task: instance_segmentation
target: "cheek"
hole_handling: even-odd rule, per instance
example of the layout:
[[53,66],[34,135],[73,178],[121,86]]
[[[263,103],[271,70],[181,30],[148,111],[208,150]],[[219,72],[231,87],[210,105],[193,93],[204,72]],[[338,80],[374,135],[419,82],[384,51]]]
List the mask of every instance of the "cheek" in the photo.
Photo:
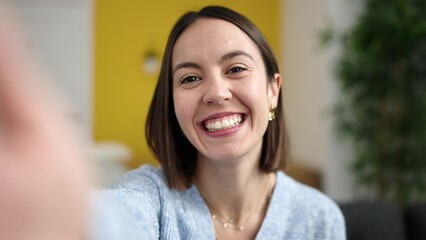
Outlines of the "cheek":
[[[264,107],[268,108],[268,93],[266,80],[262,78],[258,77],[258,78],[250,80],[249,84],[247,84],[243,85],[241,93],[245,96],[246,99],[250,99],[251,103],[257,106],[256,109],[260,110],[263,109],[263,105],[265,105]],[[260,104],[260,108],[262,109],[258,109]]]
[[193,109],[192,102],[187,99],[184,95],[175,93],[173,97],[174,99],[174,106],[176,117],[182,130],[183,130],[187,129],[189,125],[192,125],[193,111]]

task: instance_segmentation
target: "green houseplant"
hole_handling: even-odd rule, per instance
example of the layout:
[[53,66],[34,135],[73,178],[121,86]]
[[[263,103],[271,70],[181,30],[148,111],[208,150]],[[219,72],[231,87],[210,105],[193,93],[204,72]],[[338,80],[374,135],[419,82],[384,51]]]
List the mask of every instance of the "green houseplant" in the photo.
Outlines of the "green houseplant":
[[353,144],[355,152],[353,168],[355,174],[362,185],[374,189],[378,197],[392,200],[402,205],[425,197],[426,189],[426,0],[365,0],[364,10],[360,15],[352,28],[346,33],[336,38],[330,28],[321,33],[323,44],[336,39],[343,45],[343,51],[336,65],[336,76],[342,93],[334,108],[334,115],[339,132],[350,139]]

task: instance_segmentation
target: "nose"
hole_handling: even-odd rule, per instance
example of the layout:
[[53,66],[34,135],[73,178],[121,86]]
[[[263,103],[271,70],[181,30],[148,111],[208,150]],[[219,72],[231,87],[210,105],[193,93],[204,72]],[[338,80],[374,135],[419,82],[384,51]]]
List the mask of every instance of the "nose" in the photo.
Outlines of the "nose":
[[214,77],[211,77],[207,79],[205,79],[205,83],[206,83],[204,90],[203,102],[207,104],[223,104],[223,103],[232,99],[232,94],[230,90],[229,82],[228,82],[224,79],[218,76]]

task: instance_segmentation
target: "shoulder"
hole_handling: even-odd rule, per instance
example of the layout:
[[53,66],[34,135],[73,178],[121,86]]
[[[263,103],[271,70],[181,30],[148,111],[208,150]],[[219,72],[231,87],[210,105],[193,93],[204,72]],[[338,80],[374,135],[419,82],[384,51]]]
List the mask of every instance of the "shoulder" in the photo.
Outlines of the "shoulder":
[[160,199],[161,192],[168,191],[169,189],[165,177],[161,168],[148,165],[144,165],[136,169],[132,170],[125,174],[119,181],[114,184],[108,189],[105,191],[110,195],[115,195],[119,196],[122,200],[126,200],[128,204],[134,201],[137,202],[143,201],[143,202],[147,201],[153,208],[157,208]]
[[179,239],[179,235],[183,239],[200,239],[198,234],[205,228],[196,228],[197,224],[203,226],[203,223],[208,222],[209,218],[208,209],[204,210],[202,200],[197,195],[195,187],[182,191],[169,188],[165,177],[161,168],[146,165],[124,175],[122,179],[107,190],[109,197],[113,197],[115,201],[129,212],[132,218],[137,220],[137,223],[141,225],[147,225],[153,233],[152,238],[140,238],[143,239],[157,239],[161,236],[166,236],[167,239]]
[[314,208],[320,211],[335,211],[340,212],[340,210],[335,202],[323,193],[316,189],[301,183],[288,176],[282,172],[277,172],[277,188],[283,188],[279,190],[285,191],[286,195],[289,199],[289,200],[298,205],[302,206],[306,209]]
[[315,239],[344,239],[345,231],[345,225],[343,216],[341,210],[335,202],[327,196],[318,190],[298,182],[293,179],[282,172],[278,172],[276,190],[282,201],[288,204],[291,211],[289,220],[294,222],[296,224],[302,222],[306,223],[306,226],[313,230],[312,234],[315,236]]
[[[112,223],[120,223],[116,226],[110,228],[121,234],[124,232],[134,233],[131,226],[138,225],[138,228],[144,229],[145,234],[133,234],[136,236],[158,236],[159,232],[159,227],[158,222],[160,211],[160,206],[161,192],[169,191],[163,174],[161,168],[148,165],[144,165],[137,169],[128,172],[116,183],[109,188],[103,190],[98,194],[98,198],[102,200],[101,206],[98,206],[99,215],[106,219],[104,221]],[[116,239],[114,238],[104,238],[107,239]],[[104,227],[109,224],[103,224]]]
[[111,189],[128,188],[136,190],[145,190],[146,187],[154,186],[158,187],[162,187],[167,186],[166,180],[162,170],[160,167],[155,167],[151,165],[143,165],[136,169],[130,171],[125,174],[119,181],[112,185]]

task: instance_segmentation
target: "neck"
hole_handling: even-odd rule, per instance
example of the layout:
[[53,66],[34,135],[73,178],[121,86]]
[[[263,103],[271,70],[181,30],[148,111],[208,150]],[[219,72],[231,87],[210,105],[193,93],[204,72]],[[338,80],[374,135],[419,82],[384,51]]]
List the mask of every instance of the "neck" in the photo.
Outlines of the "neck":
[[243,221],[256,211],[262,211],[268,196],[272,190],[275,175],[271,173],[267,174],[260,171],[258,166],[257,161],[252,161],[256,164],[250,164],[250,161],[242,161],[238,164],[231,164],[219,163],[200,157],[198,158],[197,169],[195,179],[195,184],[208,205],[212,213],[223,219],[234,219],[238,222]]

